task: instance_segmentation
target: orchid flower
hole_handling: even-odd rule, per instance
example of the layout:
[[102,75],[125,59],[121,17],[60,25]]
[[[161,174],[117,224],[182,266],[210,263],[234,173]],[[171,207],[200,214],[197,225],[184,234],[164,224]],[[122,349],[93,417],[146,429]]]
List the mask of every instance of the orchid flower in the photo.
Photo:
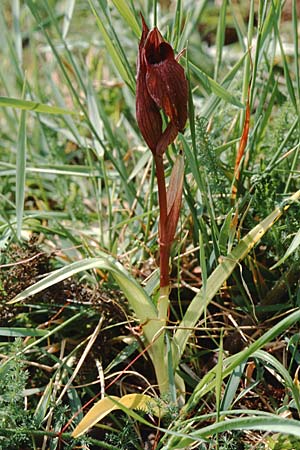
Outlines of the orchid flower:
[[[183,133],[187,118],[187,109],[188,87],[183,67],[179,64],[174,55],[174,51],[170,44],[165,41],[159,31],[155,26],[150,32],[142,16],[142,34],[139,48],[137,70],[136,103],[136,109],[137,121],[141,132],[146,142],[153,154],[162,155],[165,151],[169,144],[173,142],[179,131]],[[163,110],[170,120],[164,132],[162,129],[162,121],[160,110]]]

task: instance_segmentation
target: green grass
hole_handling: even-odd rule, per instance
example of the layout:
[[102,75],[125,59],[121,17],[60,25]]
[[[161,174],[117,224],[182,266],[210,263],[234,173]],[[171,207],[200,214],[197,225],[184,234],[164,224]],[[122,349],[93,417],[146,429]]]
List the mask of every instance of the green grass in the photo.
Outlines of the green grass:
[[[232,449],[247,437],[244,448],[276,448],[277,437],[288,449],[299,436],[299,388],[297,369],[299,362],[299,168],[300,126],[299,31],[297,25],[297,2],[293,0],[289,16],[279,0],[242,2],[240,6],[224,0],[218,8],[213,1],[171,1],[169,7],[160,6],[164,2],[83,0],[2,1],[0,5],[0,126],[0,346],[1,448],[47,449],[70,448],[75,445],[71,433],[94,403],[106,394],[121,397],[135,393],[152,395],[163,410],[166,401],[172,405],[161,419],[123,406],[103,419],[90,434],[82,434],[75,443],[90,448],[120,448],[118,439],[121,432],[124,449],[142,449],[151,431],[158,448]],[[150,26],[156,24],[178,53],[187,48],[181,60],[190,83],[189,120],[186,130],[169,148],[165,157],[165,171],[168,181],[179,149],[183,149],[185,159],[184,192],[176,240],[172,249],[170,316],[166,318],[159,306],[158,241],[158,205],[156,179],[150,151],[145,146],[135,119],[135,79],[137,50],[141,29],[140,10]],[[248,98],[250,110],[250,127],[237,178],[233,172],[244,125]],[[167,379],[168,391],[160,397],[157,386]]]

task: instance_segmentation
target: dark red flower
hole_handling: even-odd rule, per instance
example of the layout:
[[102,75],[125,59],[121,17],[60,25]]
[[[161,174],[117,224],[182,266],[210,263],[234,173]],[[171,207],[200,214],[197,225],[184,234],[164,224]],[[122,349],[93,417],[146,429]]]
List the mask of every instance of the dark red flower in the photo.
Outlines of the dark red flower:
[[[139,48],[137,68],[136,105],[136,109],[137,121],[142,134],[148,146],[154,154],[163,154],[169,144],[174,141],[179,131],[183,132],[187,118],[187,104],[188,92],[187,81],[182,67],[175,58],[173,48],[165,41],[156,27],[150,32],[142,16],[142,23],[143,29]],[[162,121],[160,109],[163,110],[170,120],[165,130],[162,130]]]

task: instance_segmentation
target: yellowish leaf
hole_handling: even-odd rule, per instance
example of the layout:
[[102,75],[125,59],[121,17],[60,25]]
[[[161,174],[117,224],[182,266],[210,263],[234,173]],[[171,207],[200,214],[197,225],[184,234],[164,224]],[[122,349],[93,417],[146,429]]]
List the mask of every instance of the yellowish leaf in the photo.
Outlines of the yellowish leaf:
[[122,407],[132,410],[137,409],[146,412],[150,410],[154,414],[158,416],[161,414],[157,404],[153,398],[145,394],[128,394],[121,398],[114,396],[106,397],[97,402],[85,416],[77,426],[71,435],[75,438],[83,434],[90,428],[103,419],[107,415],[114,410],[123,409]]

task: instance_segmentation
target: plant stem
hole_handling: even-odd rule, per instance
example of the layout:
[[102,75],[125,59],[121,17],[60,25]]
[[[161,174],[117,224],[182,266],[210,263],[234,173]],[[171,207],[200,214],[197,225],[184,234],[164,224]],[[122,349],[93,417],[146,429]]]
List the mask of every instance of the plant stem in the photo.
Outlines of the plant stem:
[[[168,214],[167,201],[167,195],[163,159],[162,155],[154,155],[154,158],[158,189],[158,197],[160,214],[159,223],[159,238],[160,260],[160,291],[157,308],[158,308],[158,318],[160,319],[162,328],[165,327],[168,318],[169,300],[169,266],[170,244],[167,239],[167,218]],[[156,343],[156,347],[153,353],[153,362],[159,389],[161,394],[169,394],[169,385],[167,361],[165,355],[164,330]]]
[[169,265],[170,243],[166,240],[167,232],[167,196],[165,180],[164,168],[163,163],[163,159],[161,155],[154,155],[154,159],[156,168],[157,181],[158,185],[158,195],[160,214],[159,233],[160,255],[160,286],[161,288],[169,286]]

